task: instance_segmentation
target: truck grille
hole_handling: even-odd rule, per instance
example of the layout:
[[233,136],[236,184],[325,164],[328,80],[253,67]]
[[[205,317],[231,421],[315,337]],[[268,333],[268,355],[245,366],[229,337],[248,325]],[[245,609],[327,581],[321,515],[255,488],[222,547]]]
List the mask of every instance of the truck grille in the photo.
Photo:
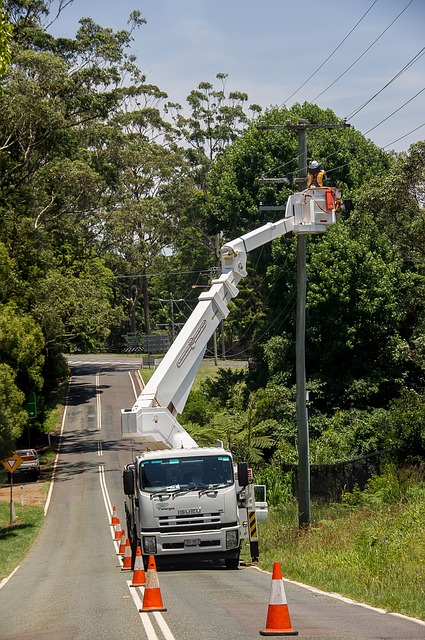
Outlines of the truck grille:
[[[220,539],[216,539],[218,540],[213,540],[201,541],[199,545],[195,549],[204,548],[213,548],[215,547],[220,548]],[[180,550],[187,549],[184,544],[184,542],[178,542],[174,543],[164,543],[162,547],[165,550]]]
[[181,515],[163,516],[159,517],[159,531],[162,533],[170,531],[192,531],[215,530],[221,529],[224,526],[236,526],[236,522],[223,524],[221,521],[221,514],[217,512],[218,513],[202,514]]

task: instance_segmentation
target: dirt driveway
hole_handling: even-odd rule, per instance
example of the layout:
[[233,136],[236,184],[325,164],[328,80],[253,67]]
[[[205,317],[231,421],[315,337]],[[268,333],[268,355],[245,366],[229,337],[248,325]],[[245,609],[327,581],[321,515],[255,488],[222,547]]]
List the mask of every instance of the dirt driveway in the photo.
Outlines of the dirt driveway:
[[[42,479],[35,482],[14,482],[12,495],[14,504],[35,505],[44,505],[46,501],[48,490],[48,482],[44,481]],[[10,485],[0,485],[0,501],[5,502],[10,502]]]

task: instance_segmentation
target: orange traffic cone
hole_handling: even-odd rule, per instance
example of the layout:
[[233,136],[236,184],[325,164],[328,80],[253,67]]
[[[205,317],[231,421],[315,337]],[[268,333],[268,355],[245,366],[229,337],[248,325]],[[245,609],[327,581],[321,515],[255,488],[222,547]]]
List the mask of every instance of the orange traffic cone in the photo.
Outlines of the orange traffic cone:
[[274,635],[278,636],[291,635],[298,635],[298,631],[293,630],[291,624],[284,587],[280,566],[279,562],[275,562],[273,568],[272,580],[270,594],[268,612],[265,630],[258,632],[264,636],[269,636]]
[[163,606],[156,567],[155,558],[151,555],[149,558],[146,580],[146,584],[144,592],[143,604],[141,609],[139,609],[140,612],[151,611],[166,611],[166,608]]
[[131,570],[132,568],[132,554],[130,542],[128,538],[126,539],[125,548],[123,563],[121,570],[124,571]]
[[116,506],[113,506],[113,510],[111,522],[111,526],[115,526],[119,522],[119,518],[117,516],[117,511]]
[[122,537],[120,538],[119,549],[117,555],[122,556],[124,556],[127,542],[127,540],[125,537],[125,532],[123,529],[122,533]]
[[146,584],[146,579],[143,560],[140,546],[137,546],[134,567],[132,582],[130,586],[135,587],[142,586]]
[[120,540],[122,536],[123,538],[124,533],[121,527],[120,521],[118,517],[118,522],[115,526],[115,534],[114,539],[116,540]]

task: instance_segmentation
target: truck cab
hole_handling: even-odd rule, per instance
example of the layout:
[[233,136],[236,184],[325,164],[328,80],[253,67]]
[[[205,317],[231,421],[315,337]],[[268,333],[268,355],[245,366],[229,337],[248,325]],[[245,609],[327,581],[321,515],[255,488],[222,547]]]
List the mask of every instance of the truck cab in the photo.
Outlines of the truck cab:
[[144,452],[125,468],[123,477],[126,500],[126,516],[129,535],[133,546],[140,546],[143,555],[154,555],[163,560],[173,561],[183,558],[211,560],[223,559],[228,568],[238,568],[242,538],[248,535],[247,526],[241,526],[246,519],[245,511],[239,508],[244,506],[243,490],[236,481],[232,454],[223,449],[212,447]]

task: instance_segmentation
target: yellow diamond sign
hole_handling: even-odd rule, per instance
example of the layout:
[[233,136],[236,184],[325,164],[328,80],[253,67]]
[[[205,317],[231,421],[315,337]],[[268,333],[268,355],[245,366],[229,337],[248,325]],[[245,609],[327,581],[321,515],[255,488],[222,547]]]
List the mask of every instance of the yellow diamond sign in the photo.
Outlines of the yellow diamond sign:
[[15,452],[6,459],[1,461],[1,462],[6,469],[9,473],[14,473],[22,463],[23,459]]

